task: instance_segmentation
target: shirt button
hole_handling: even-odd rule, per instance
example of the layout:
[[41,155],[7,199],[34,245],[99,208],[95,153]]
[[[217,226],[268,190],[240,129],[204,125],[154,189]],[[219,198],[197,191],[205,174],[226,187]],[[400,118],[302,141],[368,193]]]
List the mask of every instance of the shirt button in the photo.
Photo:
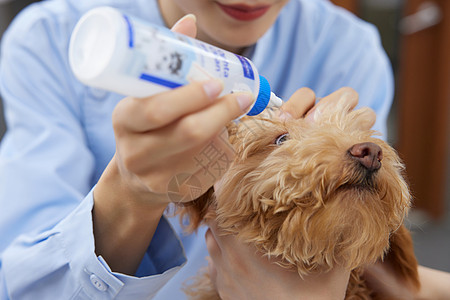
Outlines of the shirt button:
[[98,290],[103,292],[107,290],[108,288],[104,281],[103,281],[94,274],[91,274],[90,276],[90,280],[91,282]]

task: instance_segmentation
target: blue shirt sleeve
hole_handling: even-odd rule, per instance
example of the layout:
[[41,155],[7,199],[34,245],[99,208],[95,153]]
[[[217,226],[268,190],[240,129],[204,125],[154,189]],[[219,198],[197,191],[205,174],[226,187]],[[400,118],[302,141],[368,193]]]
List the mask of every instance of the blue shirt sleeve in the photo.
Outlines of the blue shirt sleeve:
[[45,299],[57,295],[64,299],[149,299],[172,277],[185,262],[182,248],[176,238],[167,238],[173,234],[172,229],[164,217],[160,223],[146,255],[151,258],[157,257],[162,259],[153,261],[147,268],[152,274],[140,278],[112,272],[108,265],[102,258],[95,255],[94,248],[94,239],[92,231],[92,217],[91,212],[93,204],[92,193],[90,193],[78,208],[52,229],[33,236],[22,235],[11,244],[3,253],[1,259],[2,267],[1,274],[3,287],[11,299]]
[[172,229],[164,217],[161,221],[147,253],[148,258],[158,258],[147,267],[147,272],[153,273],[140,278],[112,272],[103,258],[96,256],[94,250],[94,239],[92,231],[92,216],[91,212],[93,205],[92,193],[90,193],[77,208],[53,228],[38,235],[22,235],[11,244],[2,254],[1,260],[2,266],[1,273],[3,289],[7,289],[8,296],[13,299],[49,299],[57,295],[63,299],[150,299],[179,269],[185,263],[184,253],[177,238],[167,239],[167,236],[173,235]]
[[41,8],[38,18],[35,10],[31,9],[24,12],[3,37],[0,66],[0,87],[4,104],[8,130],[1,144],[0,154],[0,295],[5,299],[87,299],[135,299],[152,297],[186,261],[179,239],[163,217],[136,277],[111,272],[105,261],[95,255],[91,208],[93,204],[91,190],[95,182],[95,174],[101,167],[95,159],[86,136],[82,105],[84,96],[73,84],[64,55],[71,27],[70,18],[51,23],[59,14],[47,15],[49,11]]

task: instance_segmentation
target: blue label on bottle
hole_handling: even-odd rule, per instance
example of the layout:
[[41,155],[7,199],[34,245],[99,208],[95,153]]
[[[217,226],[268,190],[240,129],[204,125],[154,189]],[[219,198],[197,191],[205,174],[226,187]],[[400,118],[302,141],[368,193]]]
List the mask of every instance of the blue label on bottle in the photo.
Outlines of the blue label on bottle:
[[133,28],[129,19],[126,15],[123,15],[124,18],[127,24],[128,31],[129,37],[129,48],[133,48],[134,46],[133,29]]
[[157,77],[147,74],[144,73],[140,75],[140,79],[141,79],[167,87],[172,89],[175,88],[182,86],[182,84],[168,80],[167,80]]
[[236,55],[240,61],[242,65],[243,69],[243,73],[244,77],[248,78],[252,80],[254,80],[254,73],[252,67],[246,58],[242,57],[243,56]]

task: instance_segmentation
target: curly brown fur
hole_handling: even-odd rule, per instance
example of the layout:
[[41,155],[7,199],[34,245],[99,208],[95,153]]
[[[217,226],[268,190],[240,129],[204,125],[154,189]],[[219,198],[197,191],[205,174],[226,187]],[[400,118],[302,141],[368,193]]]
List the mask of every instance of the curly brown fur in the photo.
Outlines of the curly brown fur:
[[[268,113],[257,117],[247,117],[229,127],[230,141],[236,152],[236,158],[213,194],[204,195],[197,203],[184,208],[183,214],[187,214],[193,222],[190,229],[195,229],[203,218],[214,218],[219,228],[228,233],[237,235],[243,240],[256,246],[262,253],[280,258],[284,267],[295,266],[300,276],[327,271],[338,265],[352,271],[348,287],[346,299],[370,299],[375,296],[366,285],[361,275],[365,266],[384,258],[387,252],[394,262],[396,274],[418,288],[417,264],[408,232],[402,225],[410,204],[410,193],[403,177],[404,167],[394,149],[382,140],[374,137],[375,131],[360,129],[367,119],[368,108],[348,112],[348,107],[340,107],[328,114],[321,113],[314,123],[301,119],[284,121],[268,117]],[[370,172],[348,152],[353,145],[369,142],[378,145],[382,150],[381,168]],[[275,144],[276,138],[286,133],[289,137],[280,145]]]
[[183,289],[185,293],[190,299],[205,300],[220,300],[220,298],[211,282],[210,275],[206,269],[201,269],[199,275],[192,279],[192,282],[187,282]]

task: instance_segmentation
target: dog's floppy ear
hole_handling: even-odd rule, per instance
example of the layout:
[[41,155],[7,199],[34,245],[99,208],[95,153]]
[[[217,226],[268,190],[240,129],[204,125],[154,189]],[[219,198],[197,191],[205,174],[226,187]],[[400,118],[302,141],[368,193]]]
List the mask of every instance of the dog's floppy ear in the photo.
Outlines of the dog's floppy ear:
[[181,221],[188,217],[188,224],[185,228],[187,232],[191,233],[197,229],[201,224],[204,220],[207,213],[212,203],[214,195],[214,189],[212,186],[208,191],[198,198],[192,201],[186,203],[182,203],[179,208],[178,211]]
[[402,279],[409,284],[409,285],[419,291],[420,285],[418,270],[418,263],[414,254],[413,243],[411,235],[403,224],[390,238],[390,249],[385,258],[391,265],[398,278]]

